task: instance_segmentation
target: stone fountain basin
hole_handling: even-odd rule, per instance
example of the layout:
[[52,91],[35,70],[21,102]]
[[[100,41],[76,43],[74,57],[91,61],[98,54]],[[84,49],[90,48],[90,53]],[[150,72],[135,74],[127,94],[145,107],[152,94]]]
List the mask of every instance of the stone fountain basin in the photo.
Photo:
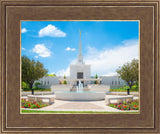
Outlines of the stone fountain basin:
[[90,92],[86,91],[85,93],[85,91],[81,92],[76,92],[72,91],[68,92],[59,91],[55,92],[55,99],[64,100],[74,100],[87,101],[102,100],[106,99],[105,98],[105,92]]

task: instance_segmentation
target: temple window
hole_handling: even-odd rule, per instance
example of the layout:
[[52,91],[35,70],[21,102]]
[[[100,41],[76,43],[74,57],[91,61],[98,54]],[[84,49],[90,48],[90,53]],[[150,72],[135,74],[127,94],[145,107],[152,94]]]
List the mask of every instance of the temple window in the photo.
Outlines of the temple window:
[[115,81],[115,85],[117,85],[117,81]]
[[112,86],[114,84],[113,80],[112,82]]

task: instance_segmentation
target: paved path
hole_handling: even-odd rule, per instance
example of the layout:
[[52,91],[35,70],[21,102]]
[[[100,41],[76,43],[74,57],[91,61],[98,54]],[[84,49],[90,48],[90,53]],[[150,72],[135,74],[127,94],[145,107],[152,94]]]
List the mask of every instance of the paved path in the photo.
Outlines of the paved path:
[[50,111],[100,111],[115,112],[121,112],[121,110],[116,109],[105,105],[104,99],[103,101],[69,101],[55,100],[55,103],[49,106],[39,109],[39,110]]
[[101,109],[99,110],[103,109],[104,111],[104,108],[95,104],[90,103],[86,102],[69,102],[67,103],[66,103],[56,107],[53,108],[58,109],[79,109],[77,110],[82,109],[87,109],[85,110],[92,109]]

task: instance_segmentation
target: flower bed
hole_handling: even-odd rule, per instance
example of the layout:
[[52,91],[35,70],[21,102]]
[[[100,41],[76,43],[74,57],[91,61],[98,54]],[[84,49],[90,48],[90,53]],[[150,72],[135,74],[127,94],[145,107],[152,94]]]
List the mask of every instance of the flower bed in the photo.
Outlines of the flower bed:
[[21,101],[21,108],[26,108],[37,109],[48,106],[50,104],[45,104],[33,102],[25,101],[27,100],[22,98]]
[[139,110],[139,100],[132,100],[134,101],[130,101],[122,103],[110,103],[108,106],[119,109],[120,110]]

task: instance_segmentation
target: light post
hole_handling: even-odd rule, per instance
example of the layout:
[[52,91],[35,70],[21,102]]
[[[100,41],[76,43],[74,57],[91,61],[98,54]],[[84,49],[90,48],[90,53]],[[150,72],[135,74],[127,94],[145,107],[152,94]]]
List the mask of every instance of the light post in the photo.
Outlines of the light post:
[[130,93],[129,89],[127,89],[127,95],[131,94]]
[[32,87],[32,95],[34,95],[34,89]]

